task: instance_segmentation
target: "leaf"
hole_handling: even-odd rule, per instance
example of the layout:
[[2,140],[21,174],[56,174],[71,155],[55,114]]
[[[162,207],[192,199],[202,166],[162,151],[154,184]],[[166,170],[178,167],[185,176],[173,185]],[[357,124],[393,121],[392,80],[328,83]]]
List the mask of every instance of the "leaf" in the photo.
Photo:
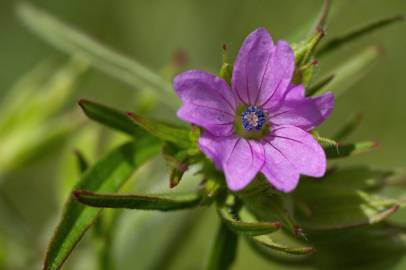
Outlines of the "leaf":
[[277,243],[275,241],[274,242],[270,236],[258,236],[250,238],[258,244],[262,245],[269,248],[280,251],[290,254],[297,255],[305,255],[313,253],[316,250],[312,247],[292,247]]
[[290,207],[291,202],[289,197],[273,190],[268,181],[260,174],[252,183],[236,194],[244,203],[244,204],[255,216],[258,220],[270,222],[281,222],[283,228],[285,228],[292,234],[296,236],[304,237],[303,233],[291,214]]
[[[148,137],[132,142],[126,143],[106,155],[84,173],[74,190],[83,189],[100,192],[115,192],[126,182],[131,175],[139,166],[152,157],[159,153],[160,147],[158,142]],[[71,197],[68,201],[65,207],[64,213],[51,241],[49,245],[43,269],[60,269],[62,265],[78,242],[97,217],[101,210],[84,206]]]
[[322,81],[333,76],[330,83],[325,87],[317,89],[313,89],[309,94],[314,95],[317,93],[322,94],[328,91],[332,91],[336,98],[343,94],[347,90],[354,84],[362,78],[370,69],[374,63],[381,54],[382,50],[379,46],[372,46],[352,57],[345,63],[334,70],[328,75]]
[[351,134],[353,133],[355,129],[359,126],[363,118],[363,115],[359,113],[352,115],[336,133],[333,138],[337,141],[341,141],[345,139]]
[[254,236],[269,234],[274,232],[278,230],[281,226],[281,222],[250,222],[242,221],[233,216],[231,212],[230,213],[230,208],[224,206],[218,208],[218,212],[224,223],[228,225],[230,229],[236,233],[240,233],[245,235]]
[[333,38],[328,42],[317,52],[317,56],[322,56],[331,52],[331,51],[339,49],[343,45],[350,43],[363,37],[373,32],[393,24],[393,23],[400,22],[405,20],[405,15],[398,15],[396,16],[388,17],[374,21],[360,27],[353,29],[346,33],[340,36]]
[[80,165],[84,170],[84,163],[78,165],[78,159],[74,152],[79,151],[81,155],[85,158],[85,163],[88,163],[86,167],[89,167],[89,162],[93,162],[99,149],[100,137],[101,133],[99,128],[92,125],[88,125],[72,133],[64,147],[59,159],[57,172],[58,202],[62,205],[65,203],[66,199],[70,194],[73,187],[76,183],[82,173],[77,166]]
[[120,54],[115,52],[100,44],[93,39],[78,31],[48,14],[27,3],[20,3],[17,7],[17,13],[26,26],[36,34],[55,47],[67,53],[80,56],[96,68],[101,70],[112,76],[138,88],[143,87],[149,87],[156,92],[157,96],[163,103],[172,107],[176,107],[178,101],[175,97],[170,84],[162,78],[139,63]]
[[333,171],[323,178],[321,182],[310,179],[304,179],[292,195],[295,202],[295,217],[299,224],[309,231],[320,230],[340,229],[357,226],[377,223],[385,219],[393,213],[399,208],[398,202],[395,200],[383,198],[377,195],[366,193],[367,190],[373,190],[382,187],[387,172],[383,171],[376,171],[361,167],[355,168],[344,169]]
[[333,145],[331,145],[323,147],[326,153],[327,159],[341,158],[360,154],[371,151],[371,150],[375,149],[380,145],[376,142],[372,141],[365,141],[367,142],[352,143]]
[[154,210],[167,211],[191,208],[198,206],[202,203],[202,197],[199,193],[181,194],[151,195],[145,195],[129,194],[124,195],[95,193],[84,190],[78,190],[73,193],[77,200],[86,205],[94,207],[109,208],[126,208],[131,209]]
[[145,135],[146,132],[143,129],[136,125],[134,123],[125,113],[109,107],[97,103],[92,101],[82,99],[78,103],[86,115],[91,119],[102,124],[114,129],[125,133],[131,136],[135,136],[136,137]]
[[306,92],[306,96],[312,96],[319,91],[324,88],[328,85],[329,85],[331,81],[335,78],[335,75],[333,74],[330,75],[324,78],[312,86],[307,89]]
[[226,270],[230,268],[236,256],[238,243],[238,236],[232,231],[228,227],[224,222],[221,222],[218,230],[217,235],[212,248],[208,263],[205,269],[210,270]]
[[166,123],[156,120],[141,116],[134,113],[128,113],[128,115],[132,121],[147,131],[152,135],[164,141],[172,143],[181,147],[186,148],[192,147],[192,143],[190,134],[190,130],[183,129],[178,127],[172,126]]
[[80,150],[75,150],[74,153],[76,157],[77,161],[78,168],[81,173],[84,173],[87,169],[89,167],[89,163],[88,162]]

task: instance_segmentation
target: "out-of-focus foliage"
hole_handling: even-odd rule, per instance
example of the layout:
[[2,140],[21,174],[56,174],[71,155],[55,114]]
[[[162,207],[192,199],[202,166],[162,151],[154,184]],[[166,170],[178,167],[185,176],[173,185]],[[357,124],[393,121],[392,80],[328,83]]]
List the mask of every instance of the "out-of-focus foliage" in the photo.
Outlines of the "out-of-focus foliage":
[[0,175],[4,175],[10,171],[18,168],[31,159],[37,158],[53,144],[60,143],[70,132],[78,127],[80,123],[80,119],[73,112],[58,116],[55,115],[61,108],[72,93],[80,75],[86,70],[86,65],[77,60],[73,60],[66,65],[62,66],[55,72],[55,66],[48,62],[46,62],[40,65],[17,82],[13,88],[9,91],[9,95],[5,97],[1,106],[0,115],[0,162]]

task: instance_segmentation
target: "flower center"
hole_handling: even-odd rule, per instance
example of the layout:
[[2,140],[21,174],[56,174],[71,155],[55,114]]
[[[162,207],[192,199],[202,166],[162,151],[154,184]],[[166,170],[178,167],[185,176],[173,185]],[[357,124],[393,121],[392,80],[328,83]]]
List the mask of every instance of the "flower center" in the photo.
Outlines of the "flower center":
[[249,106],[246,110],[242,112],[241,116],[241,120],[243,128],[247,131],[252,131],[253,129],[257,130],[261,130],[261,129],[264,125],[266,122],[266,118],[264,113],[262,110],[255,106]]

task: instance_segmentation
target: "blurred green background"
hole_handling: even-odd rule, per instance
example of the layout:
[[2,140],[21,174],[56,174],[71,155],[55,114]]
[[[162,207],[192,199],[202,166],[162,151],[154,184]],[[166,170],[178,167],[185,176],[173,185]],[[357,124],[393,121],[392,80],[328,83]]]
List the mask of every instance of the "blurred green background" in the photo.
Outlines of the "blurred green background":
[[[135,59],[154,70],[160,70],[169,63],[174,52],[180,48],[188,53],[187,68],[202,69],[217,72],[221,63],[221,44],[229,43],[233,57],[246,35],[258,26],[264,26],[269,30],[274,39],[287,39],[308,20],[316,16],[322,4],[321,0],[285,1],[267,0],[207,0],[201,1],[179,0],[119,0],[115,1],[99,0],[39,0],[32,3],[83,31],[109,47],[131,58]],[[396,24],[343,48],[332,56],[320,61],[320,69],[325,71],[353,55],[370,43],[384,46],[385,53],[368,75],[358,82],[337,101],[333,115],[321,129],[323,135],[329,136],[353,113],[360,112],[365,116],[362,125],[351,138],[355,140],[375,139],[382,145],[377,151],[350,159],[347,163],[367,163],[378,168],[391,168],[404,167],[406,162],[406,87],[406,52],[406,28],[404,23]],[[11,171],[2,177],[0,187],[2,198],[0,206],[0,269],[3,256],[7,259],[6,269],[39,269],[45,248],[61,210],[61,199],[58,192],[62,156],[67,153],[66,147],[61,143],[50,152],[16,170]],[[28,31],[14,14],[17,1],[2,0],[0,15],[0,102],[19,78],[43,60],[52,60],[63,63],[68,57],[53,48]],[[165,215],[155,217],[154,223],[140,228],[136,226],[138,220],[155,214],[136,213],[127,211],[120,221],[114,253],[118,269],[166,269],[152,262],[167,251],[163,238],[171,239],[176,232],[176,220],[183,218],[181,213],[167,220]],[[65,105],[64,110],[79,110],[76,101],[80,98],[96,100],[124,111],[134,107],[134,88],[96,70],[92,69],[81,78],[74,93]],[[341,7],[332,17],[327,31],[328,37],[345,32],[345,30],[375,19],[398,14],[406,13],[406,0],[332,0]],[[200,269],[207,254],[215,228],[216,220],[212,210],[198,220],[199,225],[191,234],[189,241],[177,253],[169,269]],[[65,269],[94,269],[94,254],[87,238],[72,255]],[[253,253],[242,243],[237,261],[233,269],[284,269],[278,265],[272,266]],[[165,178],[166,171],[151,173],[146,168],[144,173],[138,173],[137,177],[152,180]],[[161,160],[156,160],[152,166],[166,167]],[[406,269],[406,260],[398,265],[398,269]],[[142,237],[134,233],[138,230],[142,231]]]

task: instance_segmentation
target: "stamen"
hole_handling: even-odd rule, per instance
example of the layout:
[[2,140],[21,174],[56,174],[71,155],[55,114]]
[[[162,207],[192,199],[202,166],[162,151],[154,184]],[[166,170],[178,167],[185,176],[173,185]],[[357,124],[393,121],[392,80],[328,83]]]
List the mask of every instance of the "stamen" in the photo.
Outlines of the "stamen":
[[264,113],[262,110],[255,106],[249,106],[241,115],[242,127],[243,125],[244,129],[250,131],[254,129],[259,130],[263,127],[266,121],[266,118]]

